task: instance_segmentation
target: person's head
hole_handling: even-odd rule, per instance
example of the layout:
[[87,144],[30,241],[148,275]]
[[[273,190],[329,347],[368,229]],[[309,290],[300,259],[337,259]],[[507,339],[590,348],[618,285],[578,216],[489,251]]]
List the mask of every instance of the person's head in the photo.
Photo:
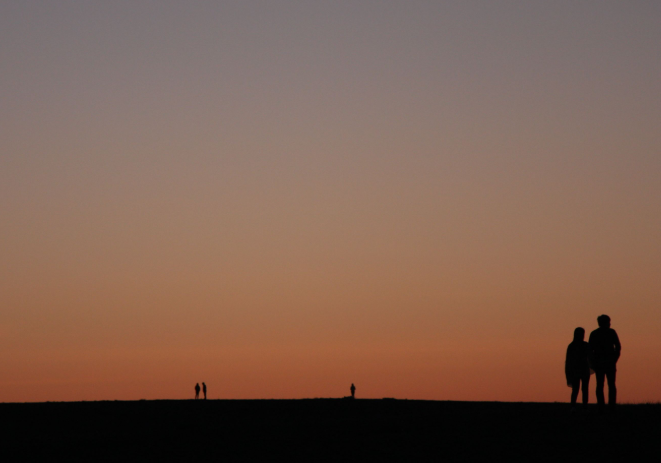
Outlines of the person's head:
[[583,341],[585,336],[585,330],[581,327],[577,327],[574,331],[574,341]]
[[600,315],[597,319],[597,320],[599,327],[604,328],[609,328],[610,326],[611,320],[609,316],[604,314],[605,315]]

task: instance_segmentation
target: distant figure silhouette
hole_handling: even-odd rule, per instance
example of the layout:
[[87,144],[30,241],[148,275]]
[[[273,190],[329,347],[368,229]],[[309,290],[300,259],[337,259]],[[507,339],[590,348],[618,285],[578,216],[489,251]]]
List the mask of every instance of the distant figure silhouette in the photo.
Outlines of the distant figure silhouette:
[[616,331],[610,328],[611,321],[609,316],[605,315],[601,315],[597,319],[599,327],[591,333],[589,338],[590,356],[591,367],[595,370],[596,376],[596,393],[599,409],[603,410],[605,404],[604,393],[604,379],[606,378],[608,382],[609,396],[609,407],[614,408],[616,404],[617,389],[616,388],[616,365],[621,353],[621,345]]
[[351,392],[351,398],[355,398],[355,392],[356,388],[354,384],[352,382],[350,390]]
[[590,351],[589,344],[584,341],[585,331],[583,328],[579,327],[574,330],[574,339],[568,346],[566,356],[565,369],[567,385],[572,388],[571,399],[572,410],[576,409],[575,408],[580,387],[582,391],[582,402],[584,407],[588,405],[589,389],[589,380],[592,373],[588,360]]
[[196,383],[195,388],[195,399],[199,399],[200,387],[199,383]]
[[203,381],[202,385],[202,389],[204,397],[204,400],[208,399],[207,398],[207,387],[205,383]]

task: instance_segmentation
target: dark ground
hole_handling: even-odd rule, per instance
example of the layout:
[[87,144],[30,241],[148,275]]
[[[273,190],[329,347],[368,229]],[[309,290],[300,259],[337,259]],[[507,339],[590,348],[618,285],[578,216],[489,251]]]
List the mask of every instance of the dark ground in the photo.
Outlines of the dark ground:
[[570,415],[569,404],[457,402],[394,400],[311,399],[307,400],[110,401],[98,402],[0,404],[0,414],[3,424],[0,455],[1,461],[49,461],[59,457],[64,461],[265,461],[277,459],[287,461],[513,461],[658,461],[661,438],[661,405],[621,405],[614,413],[598,414],[594,406],[586,412]]

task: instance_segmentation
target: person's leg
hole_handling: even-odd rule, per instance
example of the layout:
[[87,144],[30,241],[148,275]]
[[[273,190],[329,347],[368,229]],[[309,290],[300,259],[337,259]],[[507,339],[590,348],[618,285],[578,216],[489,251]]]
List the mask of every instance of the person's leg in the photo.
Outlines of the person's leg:
[[579,391],[580,385],[580,381],[577,379],[572,382],[571,402],[572,408],[575,406],[577,399]]
[[613,368],[613,371],[608,372],[606,376],[607,376],[608,385],[609,391],[609,407],[615,407],[616,403],[617,392],[616,385],[616,372]]
[[582,402],[584,406],[587,406],[589,399],[589,385],[590,375],[588,375],[581,379],[582,385]]
[[604,406],[605,402],[604,393],[604,389],[605,373],[602,371],[595,371],[596,383],[596,396],[598,405],[600,409]]

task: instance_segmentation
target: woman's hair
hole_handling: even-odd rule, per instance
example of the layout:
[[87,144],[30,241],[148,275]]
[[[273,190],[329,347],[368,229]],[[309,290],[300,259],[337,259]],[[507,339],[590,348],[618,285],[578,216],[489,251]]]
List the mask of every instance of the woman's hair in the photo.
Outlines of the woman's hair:
[[580,341],[584,340],[585,330],[581,327],[577,327],[574,331],[574,341]]

